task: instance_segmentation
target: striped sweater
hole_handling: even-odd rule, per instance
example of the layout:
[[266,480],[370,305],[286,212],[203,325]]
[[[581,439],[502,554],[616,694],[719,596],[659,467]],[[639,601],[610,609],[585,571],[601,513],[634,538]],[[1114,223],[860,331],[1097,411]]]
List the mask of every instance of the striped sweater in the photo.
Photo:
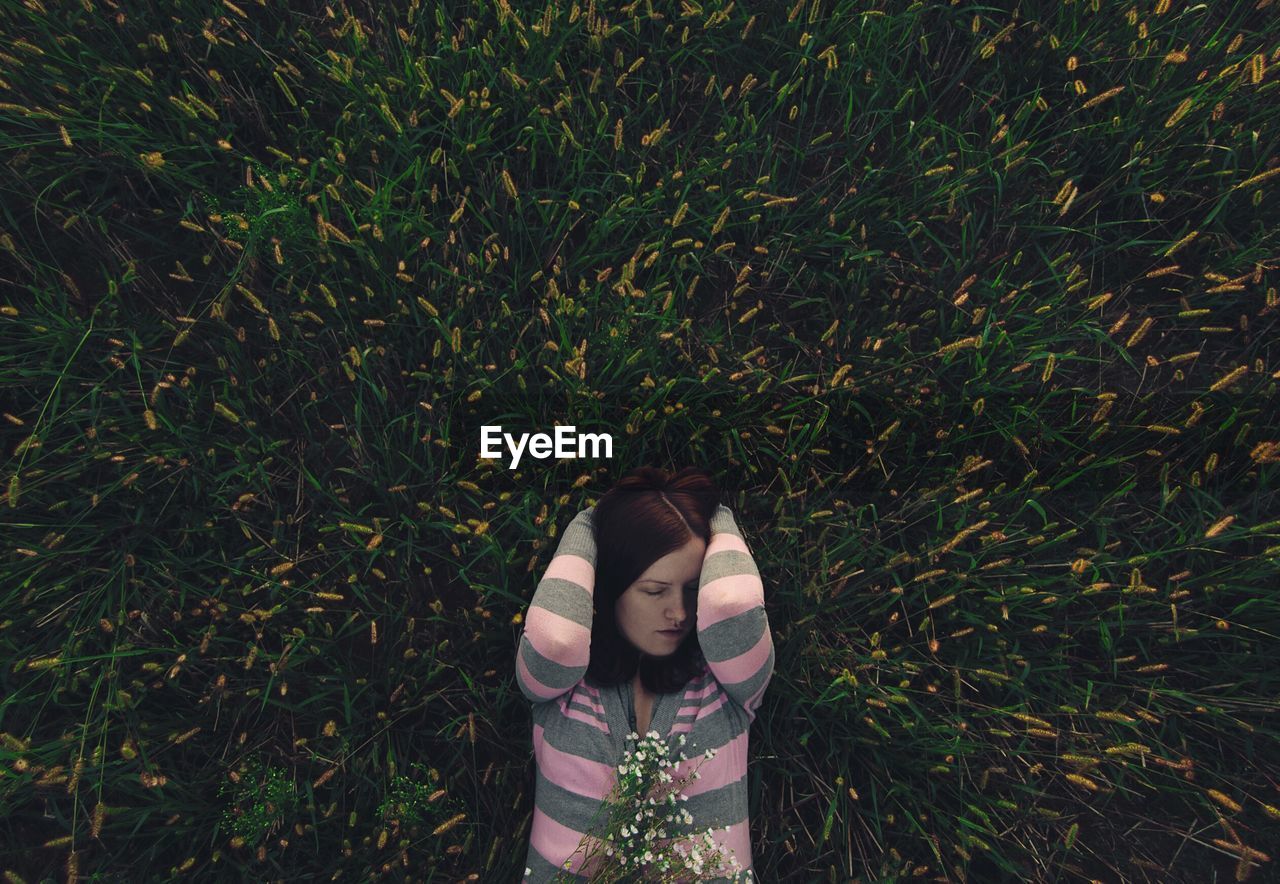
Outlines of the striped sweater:
[[[569,523],[530,603],[518,648],[516,674],[519,688],[532,704],[533,745],[537,769],[533,818],[523,884],[547,883],[569,861],[567,880],[587,881],[599,861],[584,861],[579,845],[587,831],[603,832],[602,803],[615,784],[628,739],[633,699],[630,683],[602,689],[587,683],[597,550],[590,506]],[[759,572],[729,509],[721,504],[710,522],[711,536],[700,572],[696,622],[698,641],[708,665],[678,693],[655,695],[650,725],[666,743],[673,762],[683,751],[687,759],[670,770],[676,782],[698,770],[681,792],[689,798],[676,804],[676,825],[667,825],[668,835],[675,838],[710,829],[723,855],[736,857],[742,873],[703,880],[744,882],[756,880],[751,859],[747,782],[748,732],[773,672],[775,656]],[[692,815],[692,826],[681,822],[680,807]],[[716,749],[715,758],[704,758],[707,749]]]

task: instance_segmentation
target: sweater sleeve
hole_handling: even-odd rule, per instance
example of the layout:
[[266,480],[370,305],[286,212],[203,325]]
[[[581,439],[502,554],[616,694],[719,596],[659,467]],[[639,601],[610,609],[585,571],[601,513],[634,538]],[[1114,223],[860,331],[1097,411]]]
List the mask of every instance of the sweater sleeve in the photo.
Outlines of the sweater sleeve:
[[710,523],[712,536],[705,552],[699,583],[697,626],[700,647],[714,676],[731,699],[753,719],[773,673],[775,654],[764,603],[762,580],[748,547],[729,509],[720,504]]
[[553,700],[572,688],[586,673],[589,661],[595,569],[597,553],[593,521],[594,507],[589,507],[576,515],[565,529],[555,553],[537,586],[527,611],[517,653],[516,672],[518,685],[526,698],[535,703]]

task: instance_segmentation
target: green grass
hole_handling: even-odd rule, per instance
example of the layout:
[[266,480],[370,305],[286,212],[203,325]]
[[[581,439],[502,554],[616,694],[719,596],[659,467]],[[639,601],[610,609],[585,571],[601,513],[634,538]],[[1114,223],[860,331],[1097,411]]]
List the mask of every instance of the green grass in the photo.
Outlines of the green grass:
[[[1280,421],[1276,419],[1280,23],[1273,3],[1025,3],[1017,11],[970,3],[628,4],[367,4],[186,0],[165,4],[13,2],[0,10],[0,149],[0,419],[3,555],[0,571],[0,867],[10,880],[515,880],[523,870],[535,782],[528,708],[513,675],[522,615],[564,525],[637,464],[702,465],[718,476],[763,574],[777,668],[751,736],[749,779],[755,869],[762,881],[1260,881],[1280,863],[1279,700]],[[559,422],[616,436],[612,461],[480,460],[480,426],[545,432]]]

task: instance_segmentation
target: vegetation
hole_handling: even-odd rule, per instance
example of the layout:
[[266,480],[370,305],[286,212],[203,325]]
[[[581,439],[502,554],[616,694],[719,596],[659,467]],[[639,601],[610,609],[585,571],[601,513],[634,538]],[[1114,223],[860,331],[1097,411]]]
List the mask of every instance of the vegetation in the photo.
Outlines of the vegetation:
[[[518,880],[525,864],[534,794],[529,709],[513,675],[523,614],[565,524],[635,465],[703,465],[719,478],[763,575],[777,667],[751,735],[752,862],[760,881],[1260,881],[1280,863],[1280,669],[1277,365],[1280,22],[1273,2],[898,2],[397,2],[11,0],[0,6],[0,189],[0,514],[0,869],[7,880]],[[548,433],[558,424],[614,435],[612,459],[481,458],[481,426]]]

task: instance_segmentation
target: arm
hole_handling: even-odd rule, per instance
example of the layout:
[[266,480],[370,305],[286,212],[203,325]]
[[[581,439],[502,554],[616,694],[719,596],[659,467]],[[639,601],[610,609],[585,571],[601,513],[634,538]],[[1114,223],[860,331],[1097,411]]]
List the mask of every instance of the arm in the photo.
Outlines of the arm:
[[700,646],[712,672],[726,693],[753,718],[773,673],[775,658],[772,639],[764,604],[762,581],[755,563],[730,510],[721,504],[710,522],[712,536],[705,553],[699,583],[697,627]]
[[589,661],[596,551],[592,518],[594,507],[589,507],[576,515],[565,530],[554,555],[536,589],[527,611],[517,654],[516,672],[518,685],[526,698],[535,703],[553,700],[572,688],[585,674]]

